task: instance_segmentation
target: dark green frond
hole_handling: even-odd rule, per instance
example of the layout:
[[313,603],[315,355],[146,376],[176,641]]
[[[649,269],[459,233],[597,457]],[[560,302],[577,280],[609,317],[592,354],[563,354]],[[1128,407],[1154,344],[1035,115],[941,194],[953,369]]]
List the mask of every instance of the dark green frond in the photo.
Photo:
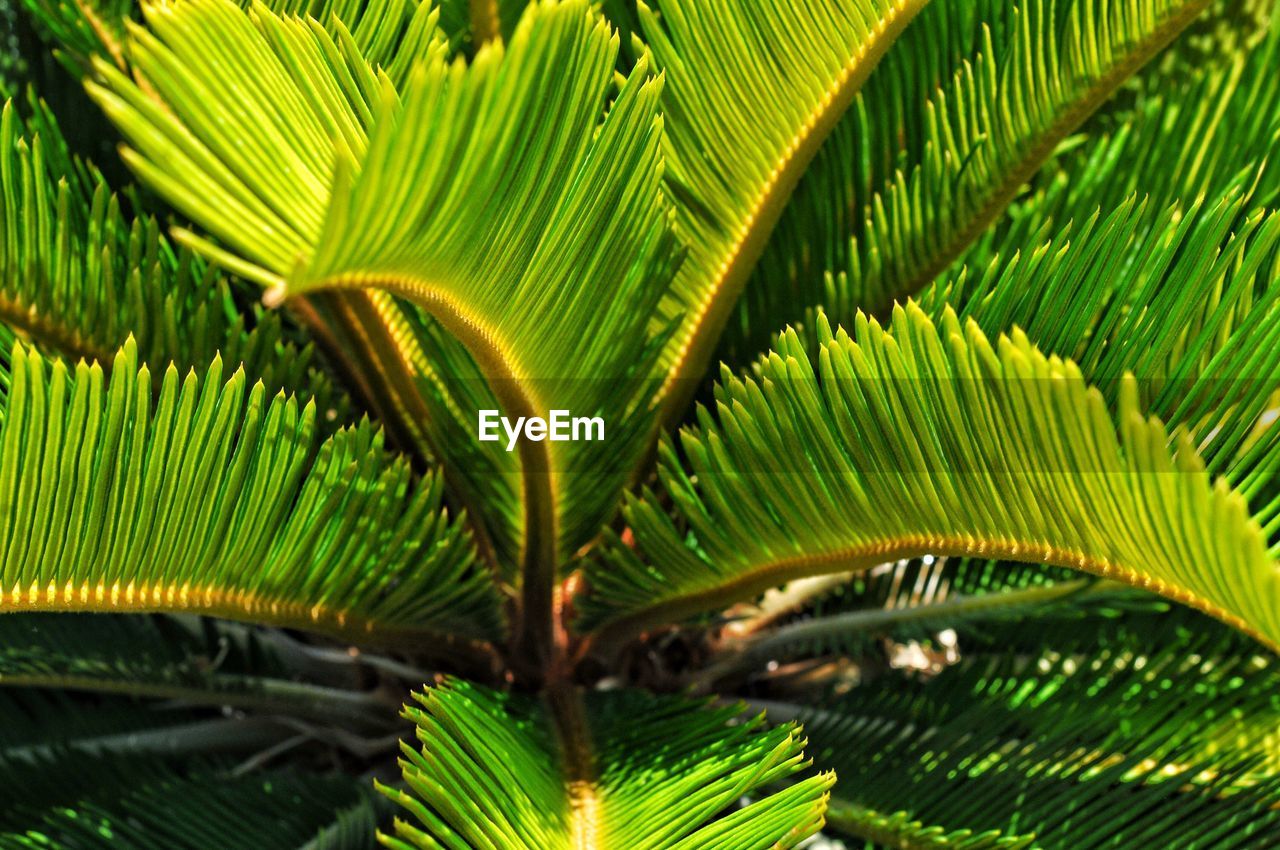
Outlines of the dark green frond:
[[38,822],[45,813],[90,797],[103,805],[117,800],[128,791],[150,781],[172,779],[183,762],[193,768],[230,756],[241,757],[274,745],[289,728],[269,721],[203,717],[189,710],[166,709],[117,697],[96,698],[82,695],[73,698],[57,690],[5,689],[0,690],[0,800],[0,833],[20,831]]
[[[1070,647],[1047,646],[1031,660],[1010,655],[969,659],[927,680],[900,673],[800,714],[811,734],[818,764],[838,770],[842,780],[829,817],[834,828],[891,845],[921,832],[905,825],[916,820],[944,832],[963,830],[1002,836],[1012,845],[1058,850],[1142,847],[1260,850],[1280,840],[1280,778],[1271,748],[1280,710],[1275,658],[1256,655],[1226,630],[1186,614],[1146,620],[1142,627],[1113,626]],[[887,826],[876,813],[895,813],[896,826]]]
[[349,403],[317,367],[311,347],[299,350],[284,338],[279,314],[240,315],[226,283],[187,251],[174,251],[152,217],[129,218],[96,169],[71,156],[49,110],[31,95],[25,121],[16,102],[6,101],[0,123],[0,317],[48,352],[107,363],[131,334],[137,342],[141,358],[159,370],[172,361],[183,368],[202,367],[218,354],[263,381],[271,392],[283,387],[315,398],[328,422],[349,418]]
[[73,371],[20,346],[14,347],[12,382],[0,429],[0,589],[4,611],[190,611],[367,637],[440,632],[492,638],[498,626],[498,604],[487,573],[477,563],[469,534],[441,510],[441,482],[434,473],[415,481],[406,462],[383,451],[381,433],[365,422],[322,441],[317,437],[315,406],[278,395],[270,400],[260,382],[249,389],[242,370],[223,383],[221,362],[216,359],[203,378],[166,369],[153,404],[152,378],[130,342],[116,357],[108,383],[100,366],[81,363]]
[[0,687],[40,687],[176,699],[191,705],[238,706],[331,722],[371,724],[383,720],[386,703],[370,694],[315,685],[293,680],[272,652],[249,633],[241,637],[208,621],[185,621],[174,618],[85,614],[17,614],[0,617]]
[[406,716],[416,723],[421,749],[404,744],[402,763],[407,790],[382,789],[408,811],[414,822],[397,820],[394,834],[381,836],[384,846],[398,850],[441,847],[513,850],[566,850],[596,846],[649,850],[758,850],[791,848],[820,827],[831,775],[817,775],[771,795],[762,790],[806,767],[797,728],[764,726],[759,718],[740,718],[741,709],[631,692],[553,693],[543,702],[488,691],[457,680],[449,680],[414,697],[419,705],[406,707]]
[[[924,287],[981,234],[1050,155],[1122,83],[1196,18],[1210,0],[1030,0],[1016,5],[943,2],[887,56],[883,84],[870,88],[821,151],[759,269],[737,323],[742,335],[735,347],[739,360],[757,350],[783,323],[801,320],[804,308],[822,304],[834,321],[851,323],[858,309],[877,312]],[[913,64],[922,52],[935,56],[938,66],[933,74],[913,74],[898,66]]]
[[1274,646],[1280,639],[1280,574],[1243,497],[1221,480],[1213,481],[1185,431],[1170,435],[1159,421],[1142,414],[1133,378],[1122,379],[1114,418],[1101,392],[1087,383],[1073,361],[1043,356],[1019,330],[991,344],[979,328],[944,310],[936,326],[913,302],[896,310],[889,329],[860,315],[852,337],[819,324],[817,357],[790,331],[760,366],[758,380],[740,380],[726,370],[718,392],[717,419],[704,412],[698,428],[683,432],[687,468],[667,446],[661,477],[689,534],[677,528],[652,495],[630,501],[625,513],[642,555],[619,545],[587,575],[593,592],[582,609],[588,626],[605,626],[604,645],[643,629],[749,598],[773,586],[804,576],[864,569],[883,562],[924,554],[999,557],[1067,566],[1152,590],[1212,613]]
[[[7,850],[145,850],[161,847],[177,850],[208,850],[215,847],[250,848],[257,850],[302,850],[310,841],[324,840],[336,819],[360,804],[368,785],[344,776],[322,776],[280,771],[239,776],[225,772],[197,771],[187,775],[175,775],[142,784],[108,804],[89,801],[53,808],[24,830],[0,835],[0,848]],[[371,831],[364,842],[348,843],[346,847],[369,848],[375,846]],[[344,845],[311,844],[315,847]]]

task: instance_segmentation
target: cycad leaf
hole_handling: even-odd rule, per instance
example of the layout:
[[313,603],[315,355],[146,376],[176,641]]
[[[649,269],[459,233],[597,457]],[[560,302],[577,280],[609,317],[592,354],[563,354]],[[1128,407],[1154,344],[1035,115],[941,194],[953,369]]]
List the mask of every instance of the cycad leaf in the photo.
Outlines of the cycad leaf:
[[[1113,582],[1100,581],[1063,569],[966,559],[934,559],[930,557],[882,565],[857,576],[833,597],[822,599],[789,622],[745,637],[723,636],[720,645],[720,657],[699,680],[715,682],[768,670],[768,663],[837,656],[876,657],[886,638],[900,645],[913,640],[936,650],[939,660],[956,651],[968,653],[971,638],[988,642],[990,630],[1035,619],[1038,630],[1063,623],[1079,628],[1086,617],[1101,622],[1137,611],[1166,607],[1159,598]],[[944,632],[949,633],[945,646],[939,641]]]
[[639,16],[648,44],[668,79],[663,105],[669,132],[664,146],[670,190],[677,201],[678,225],[690,252],[663,307],[665,315],[680,325],[664,352],[666,417],[677,415],[704,372],[716,341],[786,201],[817,150],[883,54],[925,0],[867,0],[851,3],[828,0],[789,1],[725,0],[709,4],[687,0],[658,0],[656,11],[639,2]]
[[910,821],[932,825],[933,836],[964,831],[988,838],[975,846],[1084,850],[1120,847],[1203,848],[1245,850],[1273,846],[1280,838],[1280,783],[1268,737],[1279,719],[1274,696],[1278,682],[1275,658],[1257,656],[1226,630],[1189,614],[1143,619],[1113,631],[1090,634],[1076,646],[1045,646],[1031,660],[1010,655],[966,660],[925,681],[901,673],[800,714],[812,736],[815,759],[842,776],[829,818],[835,830],[899,846],[954,846],[920,840],[931,832]]
[[162,709],[119,697],[96,698],[82,694],[73,699],[60,691],[32,689],[0,689],[0,797],[6,804],[0,808],[0,834],[25,830],[40,821],[44,814],[86,799],[109,805],[131,790],[154,780],[169,780],[179,775],[175,768],[198,769],[216,763],[212,760],[243,756],[276,743],[289,727],[228,718],[206,719],[193,711]]
[[[22,831],[0,835],[0,848],[7,850],[140,850],[160,846],[177,850],[206,850],[213,847],[251,847],[263,850],[302,850],[306,847],[371,848],[376,845],[370,829],[359,843],[337,843],[331,828],[342,825],[339,819],[357,817],[356,823],[369,822],[372,808],[364,782],[340,775],[323,776],[280,771],[238,776],[208,768],[183,774],[173,770],[169,776],[154,777],[140,786],[124,784],[125,793],[106,803],[94,801],[92,792],[85,801],[52,808]],[[337,835],[344,840],[354,837],[348,830]]]
[[188,705],[236,706],[331,723],[382,725],[385,703],[370,693],[311,684],[293,679],[272,650],[253,638],[253,631],[241,637],[209,620],[91,614],[19,613],[0,617],[0,687],[53,688],[179,700]]
[[[322,22],[337,18],[345,24],[353,40],[369,59],[397,80],[402,80],[414,58],[436,34],[436,22],[428,23],[433,8],[440,7],[439,26],[444,27],[451,44],[457,45],[466,37],[468,20],[458,7],[466,5],[466,0],[450,0],[434,4],[429,0],[390,0],[369,4],[360,0],[266,0],[262,6],[278,14],[305,15]],[[59,46],[58,54],[77,74],[96,57],[124,67],[128,26],[137,19],[141,5],[135,0],[23,0],[23,4]],[[256,0],[240,0],[241,5],[248,6]]]
[[408,790],[381,789],[407,809],[416,822],[397,821],[394,835],[381,836],[384,846],[398,850],[439,847],[514,850],[569,850],[583,846],[631,850],[758,850],[793,847],[820,827],[831,775],[814,776],[772,796],[764,793],[747,806],[735,809],[741,799],[804,768],[803,743],[795,726],[766,727],[759,718],[737,720],[742,710],[632,692],[552,693],[542,702],[494,692],[452,678],[414,697],[419,705],[406,707],[406,716],[416,724],[421,750],[404,743],[401,763]]
[[223,384],[217,359],[202,379],[167,369],[153,410],[151,376],[129,342],[116,358],[108,384],[100,367],[81,363],[73,370],[17,345],[0,435],[0,610],[189,611],[374,638],[437,631],[492,637],[498,622],[497,601],[487,573],[478,567],[469,535],[441,510],[441,481],[433,474],[414,481],[406,461],[383,451],[381,435],[366,422],[319,442],[313,403],[303,407],[281,395],[269,401],[260,383],[247,391],[242,371]]
[[[1273,165],[1280,150],[1280,78],[1270,72],[1280,60],[1280,16],[1261,45],[1248,54],[1209,66],[1208,70],[1143,100],[1120,127],[1058,158],[1056,167],[1038,178],[1036,189],[928,289],[921,300],[952,297],[959,306],[991,291],[990,282],[1004,274],[1004,268],[1053,238],[1059,252],[1071,232],[1071,244],[1079,244],[1079,229],[1094,216],[1104,218],[1132,204],[1133,195],[1142,199],[1143,220],[1127,226],[1139,235],[1177,205],[1176,219],[1198,206],[1210,211],[1234,191],[1247,202],[1243,209],[1274,208],[1280,193],[1280,170]],[[1147,246],[1135,238],[1117,257],[1116,265],[1128,275],[1132,262]],[[1014,322],[1025,323],[1025,310],[1010,314]],[[1117,292],[1133,286],[1116,284]],[[1004,294],[992,300],[1009,301]]]
[[994,556],[1068,566],[1146,588],[1211,613],[1273,646],[1280,642],[1280,575],[1242,496],[1209,476],[1185,431],[1170,436],[1160,422],[1141,415],[1133,379],[1122,380],[1114,418],[1100,392],[1086,383],[1075,363],[1039,353],[1019,330],[992,345],[977,327],[944,310],[936,327],[913,302],[896,310],[889,329],[860,316],[853,338],[820,325],[815,356],[789,331],[760,367],[760,380],[738,380],[726,371],[719,393],[717,421],[704,414],[700,428],[683,434],[690,472],[685,472],[668,446],[662,478],[693,538],[688,543],[651,496],[632,501],[625,512],[648,566],[622,546],[588,573],[594,599],[585,610],[587,627],[604,625],[603,645],[651,626],[746,598],[796,577],[868,568],[882,562],[923,554]]
[[[237,271],[272,287],[272,299],[336,287],[389,289],[418,303],[469,347],[508,417],[545,417],[553,407],[581,417],[608,416],[606,441],[518,441],[523,470],[525,590],[533,629],[548,631],[551,588],[556,563],[596,535],[647,446],[657,340],[649,329],[672,272],[674,243],[660,189],[658,96],[661,88],[640,62],[600,119],[613,79],[617,45],[606,23],[582,0],[532,5],[508,44],[486,44],[470,66],[446,61],[442,42],[428,51],[400,93],[342,39],[302,20],[277,18],[258,6],[247,16],[225,0],[185,0],[147,11],[153,32],[139,32],[133,42],[134,67],[169,108],[163,109],[115,69],[98,65],[107,82],[95,94],[139,151],[126,156],[142,176],[192,219],[226,241],[237,257],[198,239],[194,243]],[[219,63],[204,61],[208,42],[233,45]],[[244,99],[238,80],[265,78],[264,90]]]
[[13,100],[5,101],[0,124],[0,318],[24,332],[48,352],[107,363],[130,334],[136,339],[142,360],[160,365],[173,361],[184,367],[203,366],[219,353],[274,390],[284,387],[315,398],[327,421],[336,422],[349,418],[349,402],[316,367],[313,348],[299,350],[285,339],[279,316],[270,313],[252,320],[238,314],[226,281],[216,279],[206,264],[186,252],[174,252],[153,218],[128,218],[96,169],[72,158],[47,106],[30,96],[27,121]]
[[1113,397],[1126,373],[1136,374],[1141,407],[1162,419],[1168,427],[1188,430],[1211,475],[1220,475],[1247,495],[1269,538],[1274,536],[1278,505],[1270,488],[1277,462],[1277,432],[1265,424],[1280,382],[1275,315],[1280,306],[1280,215],[1249,209],[1250,198],[1234,185],[1215,201],[1153,212],[1131,198],[1103,218],[1095,214],[1077,226],[1068,225],[1051,240],[1023,254],[996,259],[977,276],[930,288],[921,299],[923,308],[936,316],[954,307],[990,335],[1020,326],[1049,353],[1072,358],[1088,378]]
[[[1126,80],[1197,17],[1210,0],[1026,0],[1013,6],[1005,3],[978,4],[973,11],[942,8],[970,3],[936,3],[886,58],[884,84],[867,88],[867,99],[848,113],[805,177],[751,288],[736,326],[751,336],[735,345],[740,354],[751,354],[784,322],[801,320],[804,308],[821,304],[834,322],[851,322],[859,309],[879,313],[928,284],[992,223],[1055,149]],[[961,63],[938,79],[898,67],[914,63],[921,52],[937,53],[939,44],[955,44]]]

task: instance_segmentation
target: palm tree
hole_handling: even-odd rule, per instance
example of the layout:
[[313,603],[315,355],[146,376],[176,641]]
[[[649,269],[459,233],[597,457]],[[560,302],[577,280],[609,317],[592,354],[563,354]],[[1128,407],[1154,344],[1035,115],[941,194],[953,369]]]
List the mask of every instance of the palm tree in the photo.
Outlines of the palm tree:
[[7,98],[0,127],[0,671],[0,848],[722,848],[792,848],[822,830],[853,848],[1271,848],[1280,846],[1280,427],[1280,19],[1266,0],[515,0],[27,0],[4,18],[39,32],[3,65]]

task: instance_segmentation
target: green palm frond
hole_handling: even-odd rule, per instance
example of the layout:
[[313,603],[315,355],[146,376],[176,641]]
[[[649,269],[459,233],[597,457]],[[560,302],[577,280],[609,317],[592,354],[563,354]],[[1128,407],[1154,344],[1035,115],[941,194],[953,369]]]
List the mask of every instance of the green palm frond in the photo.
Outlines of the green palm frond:
[[900,674],[799,713],[811,735],[817,764],[840,771],[842,799],[833,800],[829,821],[836,830],[894,846],[932,847],[909,822],[930,825],[937,834],[960,831],[1001,836],[1009,846],[1057,850],[1120,847],[1203,848],[1246,850],[1273,846],[1280,836],[1280,775],[1265,757],[1271,739],[1257,733],[1276,727],[1276,659],[1256,655],[1226,630],[1185,614],[1092,634],[1078,648],[1047,645],[1031,660],[1009,655],[968,659],[928,680]]
[[61,691],[25,689],[0,689],[0,800],[0,835],[24,830],[40,821],[44,814],[86,799],[107,805],[148,781],[173,779],[184,769],[197,769],[272,746],[280,740],[283,728],[276,723],[205,717],[188,710],[166,709],[120,697],[70,697]]
[[791,192],[818,149],[884,53],[926,0],[873,0],[853,4],[829,0],[720,0],[709,4],[679,0],[658,0],[656,10],[637,3],[644,35],[668,86],[662,102],[668,128],[664,146],[669,190],[677,202],[677,225],[690,252],[664,305],[664,315],[679,326],[664,353],[664,406],[668,420],[678,416],[709,362],[716,341]]
[[358,723],[368,726],[386,720],[386,703],[372,694],[327,687],[293,680],[270,648],[255,640],[251,633],[243,639],[208,622],[202,629],[172,618],[84,614],[17,614],[0,617],[0,687],[40,687],[174,699],[193,705],[237,706],[299,716],[326,722]]
[[[238,273],[271,287],[270,301],[335,288],[390,290],[418,303],[470,349],[509,418],[546,416],[553,406],[579,416],[607,416],[608,439],[585,442],[519,441],[523,475],[523,558],[530,627],[545,642],[555,564],[597,534],[648,445],[653,363],[661,340],[650,333],[650,323],[673,270],[674,243],[660,190],[658,97],[661,89],[641,62],[622,86],[602,122],[601,108],[613,85],[617,41],[584,0],[533,5],[508,44],[490,42],[470,66],[447,62],[442,41],[429,50],[400,94],[342,37],[298,19],[276,17],[259,8],[246,15],[225,0],[190,0],[149,11],[150,32],[139,32],[132,43],[135,68],[170,108],[163,110],[118,71],[99,62],[105,83],[92,91],[139,151],[125,156],[142,177],[183,212],[227,243],[230,252],[187,233],[185,240]],[[270,89],[245,101],[234,82],[249,71],[271,73]],[[236,46],[221,63],[201,61],[209,40]],[[302,57],[325,53],[341,63],[304,66]],[[295,183],[274,179],[282,162],[300,177]],[[214,113],[236,116],[234,121],[210,120]]]
[[769,662],[836,657],[862,658],[878,656],[883,640],[937,645],[939,634],[949,630],[960,652],[968,653],[975,640],[989,642],[992,629],[1033,619],[1044,629],[1063,622],[1084,629],[1086,619],[1100,624],[1139,611],[1164,607],[1159,598],[1113,582],[1101,581],[1062,569],[970,559],[925,559],[885,564],[854,577],[848,584],[777,627],[722,639],[716,663],[696,678],[708,683],[767,670]]
[[[354,42],[367,58],[399,82],[403,81],[414,56],[420,53],[436,33],[436,25],[430,19],[433,8],[439,7],[439,18],[452,44],[459,45],[467,36],[469,23],[465,15],[466,0],[437,3],[426,0],[390,0],[384,3],[370,3],[354,0],[239,0],[246,8],[256,3],[277,14],[307,16],[322,22],[337,18],[345,24]],[[136,0],[22,0],[23,4],[59,46],[61,57],[78,70],[89,65],[95,57],[125,67],[128,27],[138,19],[141,6]]]
[[212,847],[251,847],[266,850],[300,850],[312,842],[311,847],[374,848],[373,832],[368,831],[357,839],[352,833],[341,834],[346,844],[338,843],[330,830],[343,816],[370,818],[367,786],[348,777],[312,775],[281,771],[235,776],[223,771],[204,770],[153,779],[104,804],[90,798],[78,804],[54,807],[23,830],[0,835],[0,848],[7,850],[139,850],[160,846],[177,850],[207,850]]
[[349,417],[349,403],[316,366],[313,348],[298,349],[284,338],[279,315],[263,314],[250,327],[236,310],[226,281],[213,277],[212,270],[186,252],[175,252],[151,217],[129,219],[97,170],[71,156],[52,116],[41,102],[29,97],[29,119],[24,121],[14,100],[6,101],[0,120],[0,308],[0,319],[25,332],[47,351],[107,363],[129,335],[136,339],[143,360],[161,367],[172,361],[183,367],[204,366],[219,352],[228,362],[239,363],[272,391],[284,387],[314,397],[330,422]]
[[1274,208],[1280,195],[1280,171],[1273,163],[1280,150],[1280,80],[1268,71],[1280,57],[1280,21],[1279,17],[1262,43],[1248,54],[1212,64],[1206,72],[1190,77],[1175,88],[1163,87],[1139,104],[1119,127],[1059,157],[1056,165],[1042,174],[1034,191],[1012,208],[1008,214],[931,286],[942,290],[963,275],[990,275],[992,262],[1004,263],[1044,242],[1072,221],[1079,223],[1100,211],[1106,214],[1126,204],[1134,194],[1143,199],[1148,217],[1155,218],[1176,203],[1189,208],[1200,196],[1215,200],[1238,184],[1248,190],[1251,208]]
[[[993,222],[1058,145],[1122,84],[1204,10],[1210,0],[1028,0],[1013,6],[975,7],[974,17],[953,9],[926,10],[923,28],[911,28],[884,62],[891,71],[841,123],[807,175],[751,288],[736,325],[747,335],[736,343],[737,356],[750,355],[784,322],[801,320],[803,308],[822,304],[834,322],[851,322],[858,309],[876,313],[927,285]],[[938,67],[944,78],[898,69],[899,64],[914,65],[925,50],[941,64],[949,51],[937,50],[938,39],[959,55],[966,41],[974,45],[953,70]],[[973,4],[938,2],[941,7]]]
[[1019,326],[1048,352],[1070,358],[1112,398],[1123,375],[1131,373],[1138,377],[1141,406],[1173,427],[1187,428],[1212,475],[1222,475],[1249,496],[1256,516],[1272,536],[1279,507],[1270,482],[1275,462],[1275,430],[1260,425],[1280,384],[1280,363],[1275,362],[1275,316],[1280,285],[1280,216],[1250,209],[1250,198],[1234,186],[1212,204],[1174,205],[1155,215],[1132,197],[1102,220],[1097,214],[1024,255],[991,263],[980,276],[933,288],[921,298],[925,309],[936,315],[955,308],[992,335]]
[[748,362],[767,346],[786,321],[798,319],[795,310],[829,301],[821,287],[825,271],[847,268],[853,236],[865,230],[868,201],[891,182],[896,172],[910,172],[911,165],[922,161],[931,126],[930,98],[951,79],[966,61],[972,62],[985,44],[984,33],[989,32],[991,45],[1007,45],[1020,5],[1002,0],[930,0],[907,26],[834,128],[796,187],[746,286],[720,345],[721,353],[737,364]]
[[381,434],[366,422],[319,441],[315,407],[280,395],[269,401],[261,383],[247,390],[243,371],[223,383],[218,359],[202,379],[167,368],[153,409],[151,375],[129,342],[116,357],[108,383],[100,366],[54,364],[18,345],[0,435],[0,505],[4,505],[0,609],[8,611],[190,611],[374,638],[422,631],[493,637],[498,626],[498,603],[487,573],[477,563],[469,534],[441,510],[441,480],[434,473],[414,481],[406,461],[383,451]]
[[406,716],[416,724],[421,749],[404,744],[402,763],[407,790],[382,789],[411,814],[416,822],[397,820],[394,834],[381,837],[384,846],[398,850],[439,847],[556,850],[594,846],[649,850],[758,850],[793,847],[820,827],[831,775],[819,774],[738,808],[739,801],[806,767],[796,727],[766,727],[759,718],[739,720],[740,707],[721,707],[633,692],[550,694],[544,702],[489,691],[458,680],[448,680],[414,697],[419,705],[406,707]]
[[693,540],[689,543],[650,495],[630,501],[625,513],[648,565],[633,551],[617,546],[587,574],[593,591],[583,627],[604,627],[602,642],[755,595],[797,577],[852,570],[919,554],[1001,557],[1067,566],[1152,590],[1211,613],[1273,646],[1280,640],[1280,574],[1243,497],[1209,475],[1186,432],[1168,433],[1159,420],[1142,415],[1135,380],[1121,379],[1114,417],[1098,388],[1090,387],[1073,361],[1043,356],[1018,330],[992,344],[972,321],[964,325],[947,309],[936,326],[913,302],[896,309],[889,328],[860,315],[853,338],[820,323],[816,358],[791,331],[759,366],[759,381],[725,375],[718,393],[718,421],[703,413],[700,427],[682,435],[690,472],[667,446],[662,478]]

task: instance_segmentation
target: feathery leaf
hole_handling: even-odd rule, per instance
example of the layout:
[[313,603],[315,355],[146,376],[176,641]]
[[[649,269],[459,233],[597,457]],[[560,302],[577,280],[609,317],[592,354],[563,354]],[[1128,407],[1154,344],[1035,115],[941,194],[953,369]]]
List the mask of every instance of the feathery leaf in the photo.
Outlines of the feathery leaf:
[[868,0],[851,4],[837,0],[718,0],[714,3],[658,0],[656,11],[639,2],[639,17],[648,45],[668,81],[662,107],[669,123],[664,148],[669,189],[677,203],[677,225],[690,251],[663,306],[666,320],[680,323],[663,356],[665,417],[677,417],[707,365],[717,339],[796,182],[885,51],[927,0]]
[[413,481],[406,462],[384,453],[381,435],[366,422],[319,442],[314,407],[280,395],[269,401],[261,382],[246,392],[244,372],[238,371],[224,384],[218,359],[202,379],[167,368],[153,410],[151,377],[130,341],[117,355],[108,384],[99,366],[80,363],[73,371],[20,346],[13,348],[13,371],[0,437],[0,611],[188,611],[370,637],[438,631],[492,638],[498,623],[497,601],[487,574],[477,565],[469,535],[441,510],[441,486],[437,475]]
[[483,689],[458,680],[449,680],[420,694],[404,714],[416,724],[421,749],[402,744],[405,790],[381,789],[410,813],[418,823],[397,820],[394,834],[381,836],[383,845],[394,850],[441,847],[513,850],[569,850],[581,847],[624,847],[630,850],[756,850],[791,848],[820,827],[831,775],[818,775],[738,808],[739,800],[803,769],[802,742],[795,727],[766,727],[759,718],[738,720],[740,707],[719,707],[634,692],[552,693],[542,702]]
[[[1014,6],[1003,3],[975,6],[975,16],[944,7],[925,12],[927,26],[910,30],[885,60],[886,79],[839,125],[811,168],[761,267],[736,326],[750,335],[735,344],[738,357],[752,353],[783,323],[801,320],[805,308],[821,304],[835,323],[851,323],[858,310],[878,313],[924,287],[992,223],[1063,140],[1131,76],[1201,13],[1210,0],[1026,0]],[[973,50],[941,79],[898,69],[925,51],[937,54],[938,35],[957,55],[969,40]]]
[[683,434],[688,473],[667,445],[662,478],[690,532],[689,542],[650,496],[631,500],[625,512],[643,556],[618,545],[587,573],[592,592],[584,609],[586,628],[604,626],[603,645],[640,630],[749,597],[793,578],[852,570],[919,554],[993,556],[1067,566],[1142,587],[1213,614],[1274,647],[1280,642],[1280,573],[1242,496],[1210,477],[1186,432],[1168,433],[1159,421],[1141,414],[1134,380],[1121,379],[1114,419],[1099,389],[1089,386],[1073,362],[1043,355],[1018,331],[991,344],[974,322],[964,325],[947,309],[935,326],[913,302],[896,309],[889,329],[861,315],[853,338],[820,323],[816,358],[789,331],[760,366],[759,380],[739,380],[726,371],[718,393],[718,421],[703,413],[700,427]]

